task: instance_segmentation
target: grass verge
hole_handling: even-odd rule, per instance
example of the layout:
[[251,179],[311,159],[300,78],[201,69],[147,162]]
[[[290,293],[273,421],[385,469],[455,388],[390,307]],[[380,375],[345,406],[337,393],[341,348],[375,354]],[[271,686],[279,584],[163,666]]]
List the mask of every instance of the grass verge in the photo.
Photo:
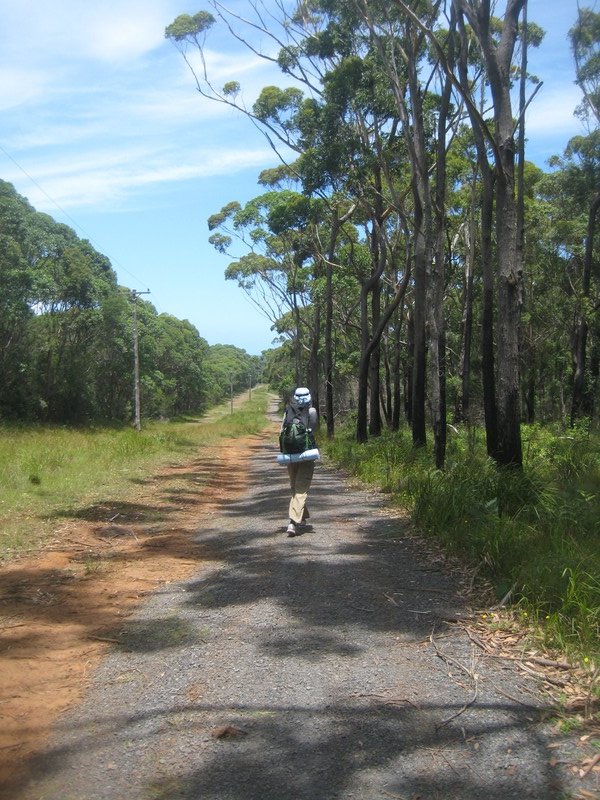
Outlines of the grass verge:
[[165,464],[181,463],[216,445],[222,438],[235,438],[258,432],[266,426],[267,389],[262,387],[253,390],[252,396],[237,399],[232,412],[230,402],[211,410],[204,418],[188,418],[167,422],[148,422],[139,433],[130,427],[115,428],[97,427],[74,428],[43,426],[0,426],[0,559],[4,560],[40,546],[56,527],[56,511],[66,508],[76,511],[109,496],[114,499],[125,499],[135,493],[137,482]]
[[329,457],[362,480],[390,493],[392,500],[409,510],[414,525],[439,541],[492,583],[499,599],[508,597],[522,617],[527,617],[546,647],[559,650],[597,674],[600,663],[600,440],[585,430],[569,431],[568,436],[557,429],[530,426],[523,429],[525,461],[523,472],[499,470],[486,455],[482,432],[458,431],[449,441],[446,470],[440,471],[431,468],[431,455],[425,448],[414,450],[409,432],[387,433],[360,446],[355,443],[352,430],[341,431],[332,442],[322,443]]

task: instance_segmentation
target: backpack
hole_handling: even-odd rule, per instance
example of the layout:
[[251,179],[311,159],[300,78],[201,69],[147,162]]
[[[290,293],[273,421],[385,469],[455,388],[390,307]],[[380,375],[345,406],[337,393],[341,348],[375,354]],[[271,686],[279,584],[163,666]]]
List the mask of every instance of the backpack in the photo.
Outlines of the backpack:
[[309,411],[308,407],[300,408],[291,402],[286,408],[284,420],[279,437],[280,452],[284,454],[294,454],[301,453],[307,450],[315,447],[314,436],[308,426],[309,418]]

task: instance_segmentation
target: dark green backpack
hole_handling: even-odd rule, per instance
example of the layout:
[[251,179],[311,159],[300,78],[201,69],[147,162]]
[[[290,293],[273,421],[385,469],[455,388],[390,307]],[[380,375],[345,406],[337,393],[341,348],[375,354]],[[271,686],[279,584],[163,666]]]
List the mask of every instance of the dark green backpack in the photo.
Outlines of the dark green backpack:
[[314,437],[308,426],[309,410],[307,407],[299,408],[294,404],[290,403],[287,408],[281,432],[279,438],[280,451],[284,454],[298,454],[315,447]]

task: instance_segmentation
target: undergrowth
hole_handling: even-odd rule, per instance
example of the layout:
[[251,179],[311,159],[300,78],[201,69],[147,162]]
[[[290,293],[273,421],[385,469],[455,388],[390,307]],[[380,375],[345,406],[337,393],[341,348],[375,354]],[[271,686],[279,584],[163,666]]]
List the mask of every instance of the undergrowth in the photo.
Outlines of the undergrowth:
[[408,510],[415,525],[439,541],[493,583],[499,599],[507,597],[519,605],[536,624],[546,646],[556,648],[589,666],[600,664],[600,440],[583,429],[564,432],[549,427],[531,426],[523,428],[524,470],[499,469],[487,456],[481,431],[453,431],[448,443],[446,469],[442,472],[431,467],[431,454],[427,448],[413,449],[409,430],[384,434],[358,446],[350,429],[344,430],[322,447],[331,459],[364,481],[389,492],[392,500]]
[[167,463],[178,463],[207,452],[225,437],[238,437],[260,431],[266,424],[265,414],[267,391],[263,388],[253,390],[251,398],[240,398],[232,413],[229,402],[212,410],[205,417],[180,419],[169,422],[145,422],[140,432],[130,427],[65,427],[34,425],[24,426],[0,425],[0,559],[35,548],[51,534],[61,510],[67,509],[76,514],[78,509],[108,499],[123,499],[131,494],[140,480]]

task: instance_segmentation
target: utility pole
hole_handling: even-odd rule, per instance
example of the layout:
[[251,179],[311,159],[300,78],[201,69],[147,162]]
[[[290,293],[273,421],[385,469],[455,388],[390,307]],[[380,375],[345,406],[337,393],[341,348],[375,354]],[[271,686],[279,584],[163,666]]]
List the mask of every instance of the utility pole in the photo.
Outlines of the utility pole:
[[140,292],[135,290],[131,290],[131,296],[133,303],[133,322],[132,326],[133,334],[134,366],[134,426],[138,433],[141,429],[140,389],[139,360],[138,334],[137,323],[137,298],[141,295],[150,293],[149,288],[146,292]]

